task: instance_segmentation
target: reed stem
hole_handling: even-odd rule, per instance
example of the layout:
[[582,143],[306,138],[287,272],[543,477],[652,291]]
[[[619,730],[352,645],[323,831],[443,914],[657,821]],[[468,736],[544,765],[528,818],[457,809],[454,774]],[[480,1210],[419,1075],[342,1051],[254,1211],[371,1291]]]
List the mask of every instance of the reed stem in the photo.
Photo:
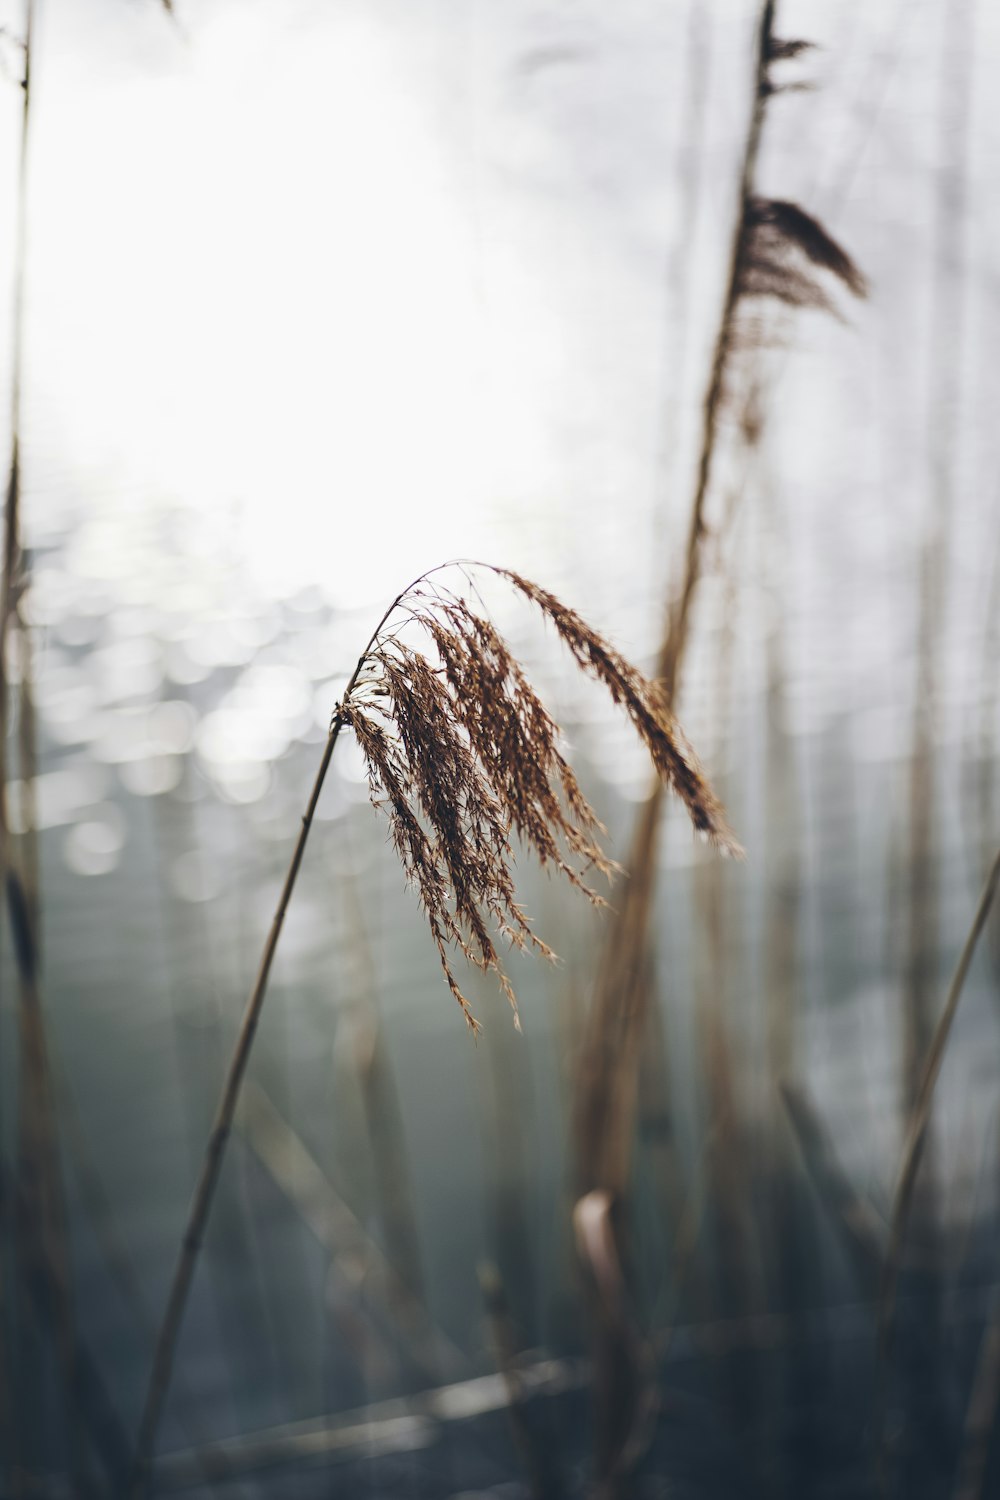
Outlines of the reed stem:
[[333,722],[320,763],[244,1013],[191,1204],[166,1307],[158,1335],[138,1436],[129,1493],[136,1500],[146,1493],[154,1443],[170,1381],[176,1346],[221,1168],[266,991],[272,963],[329,765],[343,723],[338,713]]
[[[606,944],[581,1054],[576,1103],[576,1141],[581,1193],[599,1186],[620,1194],[628,1182],[637,1089],[635,1078],[642,1032],[649,1006],[645,957],[653,899],[664,787],[658,777],[640,809],[626,867],[628,872]],[[748,221],[767,99],[766,76],[772,46],[775,0],[766,0],[761,8],[754,65],[752,106],[740,172],[738,204],[723,302],[703,404],[701,441],[685,551],[683,582],[668,616],[655,670],[667,706],[673,709],[695,594],[702,574],[704,542],[707,531],[705,517],[740,292]]]
[[[129,1489],[130,1500],[141,1500],[147,1491],[156,1436],[170,1383],[176,1347],[224,1156],[268,984],[271,967],[331,759],[345,719],[339,707],[333,719],[257,971],[246,1005],[190,1206],[164,1314],[158,1332],[138,1433]],[[344,694],[345,704],[357,683],[366,660],[387,621],[417,580],[396,596],[379,621],[355,667]]]

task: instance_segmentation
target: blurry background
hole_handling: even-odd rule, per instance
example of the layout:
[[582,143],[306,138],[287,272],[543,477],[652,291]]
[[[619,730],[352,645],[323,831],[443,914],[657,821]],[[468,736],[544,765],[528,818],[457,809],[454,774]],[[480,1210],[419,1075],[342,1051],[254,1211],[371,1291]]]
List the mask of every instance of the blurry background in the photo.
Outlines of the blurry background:
[[[975,0],[780,0],[775,34],[818,44],[785,60],[764,117],[753,190],[815,214],[869,279],[865,301],[826,277],[832,310],[748,298],[730,348],[706,505],[707,534],[676,705],[749,856],[724,868],[669,808],[657,860],[645,1039],[611,1303],[594,1305],[594,1235],[576,1244],[572,1203],[589,1180],[576,1129],[586,1017],[613,922],[522,864],[524,900],[562,964],[514,963],[525,1037],[489,985],[473,989],[485,1036],[472,1046],[348,743],[338,748],[283,939],[163,1422],[161,1483],[195,1493],[445,1495],[666,1494],[868,1495],[882,1477],[906,1495],[988,1494],[1000,1345],[994,1326],[1000,1078],[995,921],[971,968],[945,1058],[899,1279],[896,1337],[877,1359],[877,1309],[907,1107],[997,840],[997,647],[1000,631],[996,368],[1000,21]],[[7,1493],[71,1493],[67,1433],[78,1410],[101,1493],[118,1493],[183,1218],[227,1057],[337,696],[383,607],[413,575],[452,555],[509,564],[556,591],[651,672],[682,572],[708,386],[738,220],[760,11],[750,0],[339,0],[200,0],[41,0],[33,32],[24,307],[21,506],[36,713],[42,999],[77,1334],[91,1394],[67,1398],[58,1350],[68,1300],[29,1282],[15,1184],[35,1171],[24,1145],[24,1055],[10,932],[0,940]],[[650,773],[623,724],[569,669],[552,633],[498,592],[489,602],[566,731],[576,767],[624,862]],[[11,349],[24,12],[2,0],[0,164],[1,348]],[[25,829],[18,784],[6,796],[14,845]],[[601,1458],[609,1425],[626,1451]],[[24,658],[9,650],[13,698]]]

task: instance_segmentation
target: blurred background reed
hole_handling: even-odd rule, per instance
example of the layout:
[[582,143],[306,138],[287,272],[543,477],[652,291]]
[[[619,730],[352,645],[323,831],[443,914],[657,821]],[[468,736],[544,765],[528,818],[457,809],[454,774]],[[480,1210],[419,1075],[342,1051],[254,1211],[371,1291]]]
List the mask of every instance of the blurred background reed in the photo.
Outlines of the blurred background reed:
[[[334,704],[380,612],[410,577],[450,555],[486,556],[555,589],[668,688],[749,857],[722,863],[650,789],[642,750],[527,610],[491,593],[498,620],[564,726],[574,763],[628,873],[600,915],[520,862],[524,901],[561,965],[512,959],[525,1036],[488,983],[471,992],[485,1034],[471,1044],[348,744],[339,745],[279,953],[159,1436],[153,1492],[247,1496],[990,1496],[1000,1488],[1000,1035],[997,1008],[1000,926],[984,887],[999,845],[996,662],[1000,631],[996,384],[1000,20],[975,2],[546,0],[201,0],[6,0],[0,7],[1,393],[9,419],[2,603],[3,919],[0,933],[0,1487],[9,1496],[123,1494],[156,1330],[218,1088]],[[953,983],[978,907],[983,931]]]

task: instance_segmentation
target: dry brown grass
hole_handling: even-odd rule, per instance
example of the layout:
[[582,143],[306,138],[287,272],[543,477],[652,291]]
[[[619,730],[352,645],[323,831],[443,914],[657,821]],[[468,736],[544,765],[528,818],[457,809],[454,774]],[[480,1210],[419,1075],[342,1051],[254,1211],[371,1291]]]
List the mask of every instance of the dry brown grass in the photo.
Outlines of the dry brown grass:
[[[795,203],[760,196],[756,183],[759,150],[769,100],[796,84],[778,77],[775,68],[808,52],[809,43],[775,35],[775,0],[764,0],[759,14],[750,107],[727,278],[702,407],[702,431],[681,577],[669,608],[656,668],[665,708],[671,709],[676,701],[709,539],[717,549],[728,520],[711,527],[708,512],[727,412],[735,414],[743,441],[752,449],[759,441],[764,423],[756,380],[737,391],[738,354],[758,351],[774,336],[765,311],[774,306],[835,311],[834,286],[863,297],[867,282],[851,258],[818,221]],[[606,939],[578,1071],[575,1133],[581,1190],[601,1186],[619,1194],[626,1189],[631,1165],[637,1070],[650,1003],[647,959],[661,826],[663,779],[657,777],[639,813],[627,861],[628,879]]]
[[[452,968],[451,951],[496,977],[517,1015],[516,999],[499,957],[498,942],[553,956],[534,931],[517,901],[512,870],[512,835],[598,905],[604,900],[587,881],[591,871],[608,877],[615,868],[600,846],[601,826],[560,748],[561,732],[493,623],[478,605],[427,580],[409,592],[403,601],[410,621],[430,655],[395,630],[378,637],[366,657],[356,686],[336,713],[353,731],[365,758],[373,803],[388,814],[393,845],[420,898],[450,989],[474,1031],[478,1026]],[[512,571],[494,570],[541,609],[583,671],[600,681],[628,716],[646,746],[660,777],[683,801],[695,827],[724,851],[739,852],[719,805],[660,690],[571,609],[547,591]]]

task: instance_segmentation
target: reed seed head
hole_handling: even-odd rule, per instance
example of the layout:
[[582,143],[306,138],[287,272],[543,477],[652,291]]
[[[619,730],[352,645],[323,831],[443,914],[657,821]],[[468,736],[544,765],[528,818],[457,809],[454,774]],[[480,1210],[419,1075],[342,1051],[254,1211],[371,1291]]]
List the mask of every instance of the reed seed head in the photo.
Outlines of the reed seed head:
[[826,272],[859,299],[867,294],[867,280],[846,251],[836,242],[819,221],[796,204],[787,201],[754,197],[747,202],[743,227],[739,273],[739,293],[744,299],[771,297],[794,308],[811,308],[837,315],[836,305],[816,272]]
[[[534,931],[517,900],[512,871],[514,837],[534,851],[543,866],[556,869],[598,906],[605,903],[589,883],[592,872],[609,877],[616,868],[599,845],[603,829],[560,748],[561,732],[483,607],[442,586],[427,573],[403,594],[373,640],[335,720],[352,728],[365,760],[372,803],[387,814],[391,840],[408,878],[416,887],[449,987],[474,1032],[480,1028],[451,968],[454,950],[481,971],[494,973],[519,1022],[515,994],[499,958],[498,943],[555,957]],[[510,570],[491,568],[544,613],[582,670],[605,685],[613,701],[624,709],[650,753],[655,769],[685,803],[694,826],[724,852],[740,852],[696,759],[658,689],[577,614],[549,592]],[[402,631],[399,616],[416,630]]]

